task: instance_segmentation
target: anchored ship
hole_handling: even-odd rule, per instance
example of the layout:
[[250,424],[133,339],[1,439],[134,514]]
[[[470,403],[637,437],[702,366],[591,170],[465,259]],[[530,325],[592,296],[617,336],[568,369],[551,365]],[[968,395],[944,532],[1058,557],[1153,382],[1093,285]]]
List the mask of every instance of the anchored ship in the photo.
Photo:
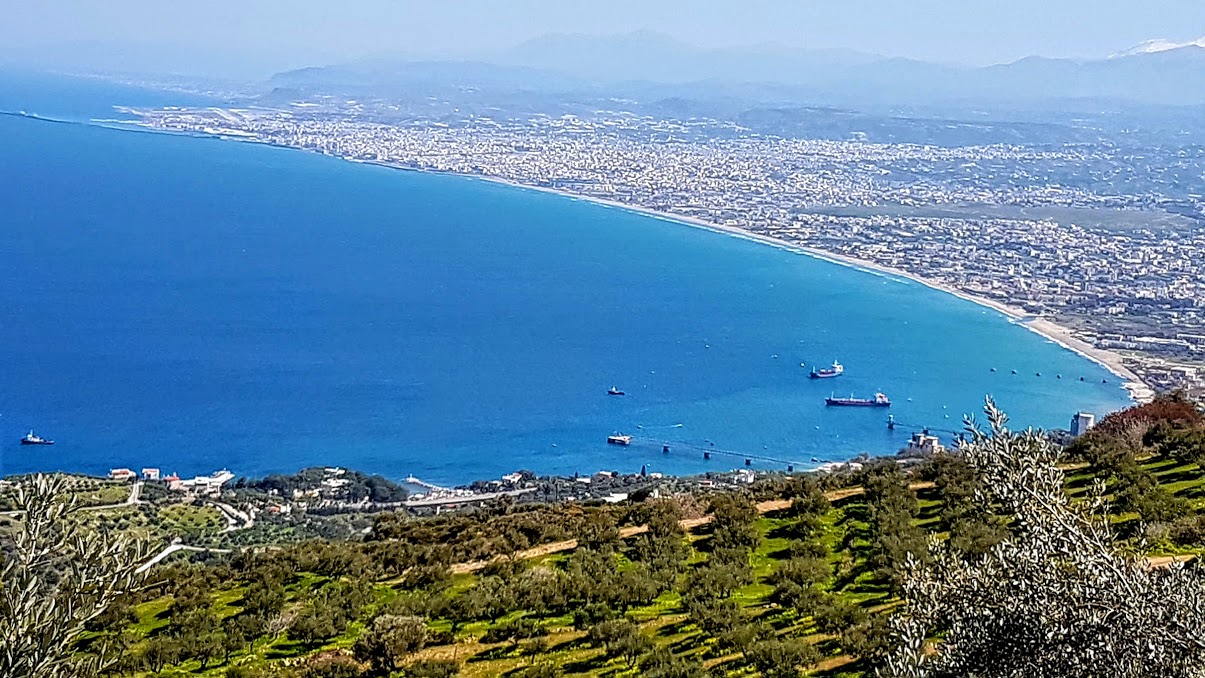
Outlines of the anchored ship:
[[53,445],[55,441],[45,439],[38,436],[31,430],[27,435],[21,438],[20,444],[25,445]]
[[876,407],[890,407],[891,403],[887,395],[880,392],[874,394],[874,398],[857,398],[852,396],[845,398],[830,397],[825,399],[826,406]]
[[843,366],[839,362],[835,361],[830,368],[822,368],[818,370],[813,368],[809,374],[809,378],[815,379],[822,378],[833,378],[842,375],[844,370]]

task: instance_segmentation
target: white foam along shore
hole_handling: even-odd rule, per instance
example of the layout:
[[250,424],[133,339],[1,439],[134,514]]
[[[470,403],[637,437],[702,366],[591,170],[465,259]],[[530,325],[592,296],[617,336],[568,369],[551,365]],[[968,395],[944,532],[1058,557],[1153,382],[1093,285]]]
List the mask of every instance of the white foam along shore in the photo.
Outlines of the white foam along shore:
[[1154,391],[1126,366],[1122,356],[1114,352],[1099,348],[1075,336],[1070,329],[1043,318],[1036,318],[1019,308],[961,290],[938,281],[931,280],[903,270],[848,256],[800,245],[784,240],[751,232],[743,229],[612,200],[547,187],[535,186],[500,178],[481,175],[462,175],[519,188],[544,192],[635,212],[661,219],[746,239],[844,266],[887,275],[912,281],[1001,313],[1017,324],[1079,355],[1100,365],[1123,381],[1123,386],[1137,403],[1149,402],[1155,395]]

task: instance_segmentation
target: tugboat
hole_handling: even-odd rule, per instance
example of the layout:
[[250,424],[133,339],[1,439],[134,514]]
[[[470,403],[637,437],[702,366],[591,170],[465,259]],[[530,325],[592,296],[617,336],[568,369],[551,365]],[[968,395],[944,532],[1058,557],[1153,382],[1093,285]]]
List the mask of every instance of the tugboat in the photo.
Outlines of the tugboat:
[[608,395],[617,396],[624,396],[625,392],[621,390],[614,386],[613,386],[607,391]]
[[22,445],[53,445],[55,441],[45,439],[38,436],[31,430],[27,435],[21,438],[20,443]]
[[842,375],[844,370],[843,366],[839,362],[835,361],[830,368],[812,369],[808,377],[812,379],[827,378],[833,378]]
[[608,444],[627,446],[631,444],[632,440],[632,436],[620,434],[608,436],[607,441]]
[[826,406],[872,407],[891,407],[891,402],[887,396],[883,393],[874,393],[874,397],[870,399],[853,397],[843,398],[830,397],[825,399]]

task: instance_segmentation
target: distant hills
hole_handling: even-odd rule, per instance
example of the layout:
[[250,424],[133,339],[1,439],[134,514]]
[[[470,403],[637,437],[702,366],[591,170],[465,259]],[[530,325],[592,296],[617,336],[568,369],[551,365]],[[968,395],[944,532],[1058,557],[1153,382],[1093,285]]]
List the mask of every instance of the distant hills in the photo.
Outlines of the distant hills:
[[1057,100],[1100,100],[1158,105],[1205,105],[1205,40],[1180,44],[1153,40],[1105,59],[1079,60],[1030,57],[1006,64],[983,67],[954,66],[845,50],[808,50],[769,45],[744,48],[699,48],[652,32],[608,36],[548,35],[506,49],[474,54],[464,60],[418,61],[404,57],[382,58],[277,73],[268,83],[274,87],[366,95],[433,84],[535,91],[563,90],[609,92],[616,96],[649,92],[656,85],[672,85],[674,94],[689,96],[699,91],[756,93],[762,100],[805,101],[845,106],[998,103],[1029,105]]

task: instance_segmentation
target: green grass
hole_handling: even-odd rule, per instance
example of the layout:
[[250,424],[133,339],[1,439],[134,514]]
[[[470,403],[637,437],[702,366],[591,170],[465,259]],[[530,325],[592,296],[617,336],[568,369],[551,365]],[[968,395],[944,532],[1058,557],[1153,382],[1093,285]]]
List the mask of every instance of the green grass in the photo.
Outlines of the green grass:
[[[859,496],[838,501],[822,518],[819,539],[829,547],[835,576],[830,590],[872,612],[896,604],[863,560],[871,544],[867,540],[866,507]],[[791,541],[786,535],[795,521],[781,515],[763,515],[755,522],[762,541],[749,557],[755,581],[732,594],[746,618],[771,622],[782,635],[806,636],[816,632],[812,619],[768,604],[772,589],[767,580],[787,556]],[[736,675],[750,675],[733,656],[699,631],[683,613],[678,592],[663,593],[649,605],[631,608],[626,616],[641,625],[658,646],[672,648],[675,653],[700,657],[710,665],[722,663]],[[500,676],[532,663],[524,644],[483,644],[476,641],[492,627],[529,614],[522,609],[492,621],[478,621],[459,627],[456,644],[425,649],[420,658],[455,657],[464,662],[461,676]],[[639,676],[619,660],[606,660],[600,651],[586,646],[581,633],[572,630],[572,613],[538,620],[548,632],[549,650],[538,659],[564,667],[568,676]],[[1166,490],[1195,504],[1205,503],[1205,475],[1199,467],[1169,459],[1149,459],[1142,462]],[[359,621],[321,648],[303,647],[283,635],[261,641],[251,656],[237,656],[236,661],[253,663],[276,662],[323,650],[351,647],[363,627]],[[219,530],[225,522],[214,508],[180,505],[160,509],[158,519],[177,530]],[[134,630],[145,637],[166,624],[165,613],[172,601],[165,598],[139,605]],[[303,573],[286,585],[287,609],[298,606],[329,579],[312,573]],[[930,532],[940,529],[940,501],[935,489],[919,491],[917,524]],[[833,678],[857,677],[832,641],[820,644],[833,667],[817,674]],[[243,589],[235,586],[214,594],[212,604],[219,617],[236,614]],[[708,531],[704,526],[686,537],[692,547],[686,562],[691,566],[706,562]],[[1068,469],[1068,493],[1077,498],[1085,495],[1093,479],[1087,468]],[[372,609],[380,609],[403,592],[396,581],[377,584]],[[164,673],[170,676],[222,676],[225,666],[212,667],[202,673],[194,662]],[[480,577],[474,574],[453,575],[447,595],[457,595],[476,585]],[[564,567],[570,554],[557,552],[528,562],[529,566]],[[435,619],[429,622],[433,630],[446,631],[451,627],[447,620]],[[1117,515],[1115,521],[1133,520],[1134,516]],[[619,568],[627,567],[626,558],[619,557]]]
[[190,504],[172,504],[158,509],[157,517],[165,530],[181,536],[197,537],[217,535],[225,528],[227,523],[221,512],[217,508],[210,506],[197,506]]

